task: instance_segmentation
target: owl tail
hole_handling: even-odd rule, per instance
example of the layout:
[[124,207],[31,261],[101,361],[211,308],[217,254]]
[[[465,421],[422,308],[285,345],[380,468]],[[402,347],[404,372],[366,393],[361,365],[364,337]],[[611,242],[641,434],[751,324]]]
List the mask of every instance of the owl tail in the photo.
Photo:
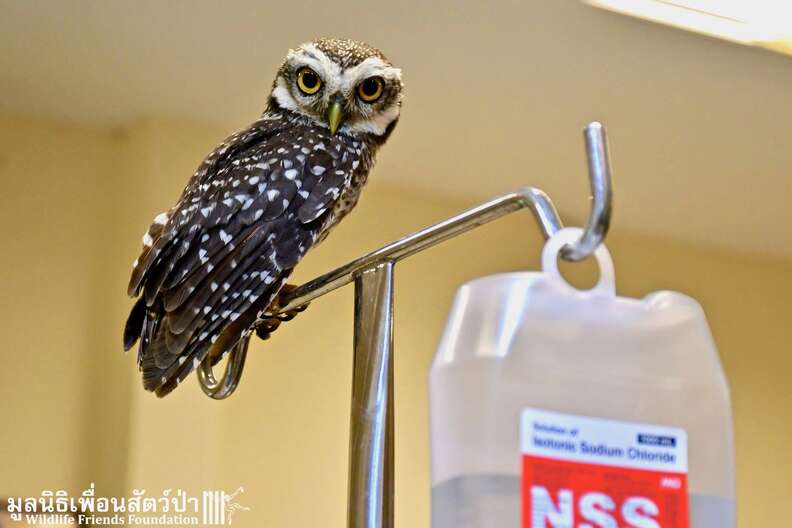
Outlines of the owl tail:
[[137,300],[128,317],[124,328],[123,341],[124,350],[128,352],[135,344],[141,336],[146,314],[146,306],[144,297],[140,296]]
[[[160,397],[167,395],[206,357],[210,358],[211,364],[215,365],[235,347],[240,338],[249,328],[254,327],[258,336],[263,339],[268,339],[281,323],[291,320],[308,305],[274,315],[266,311],[259,320],[257,314],[269,307],[270,309],[278,307],[278,292],[285,293],[291,290],[295,286],[278,284],[272,295],[262,298],[262,304],[252,307],[235,321],[229,324],[213,344],[205,342],[196,347],[188,347],[175,356],[168,350],[165,331],[159,331],[165,317],[165,309],[160,298],[156,299],[152,306],[147,306],[145,295],[138,298],[130,312],[123,332],[123,344],[126,351],[130,350],[139,340],[140,344],[137,357],[138,368],[143,372],[143,384],[145,389],[154,392]],[[288,277],[290,270],[283,274]],[[280,279],[285,283],[286,277]]]
[[164,332],[158,332],[164,310],[161,301],[156,302],[151,308],[147,306],[145,296],[141,295],[131,310],[125,325],[123,339],[124,351],[128,351],[140,340],[137,357],[138,368],[143,371],[144,387],[148,390],[155,390],[167,369],[157,365],[155,359],[160,351],[166,347]]
[[141,295],[131,310],[125,325],[123,337],[124,351],[128,351],[140,340],[137,357],[137,364],[143,375],[143,384],[145,389],[151,391],[157,391],[158,395],[163,396],[171,391],[176,385],[159,394],[163,384],[172,376],[171,372],[174,361],[179,361],[175,358],[167,363],[163,363],[161,358],[166,357],[168,353],[166,339],[166,332],[158,332],[160,325],[164,318],[164,309],[161,299],[157,299],[152,307],[147,306],[145,295]]

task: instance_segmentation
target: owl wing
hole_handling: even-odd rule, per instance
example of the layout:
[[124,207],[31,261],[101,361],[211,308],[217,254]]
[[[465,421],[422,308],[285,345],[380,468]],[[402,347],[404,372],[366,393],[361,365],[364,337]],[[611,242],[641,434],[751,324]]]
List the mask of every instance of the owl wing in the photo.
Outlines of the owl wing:
[[361,152],[343,138],[316,127],[288,125],[280,119],[263,120],[228,139],[211,154],[194,175],[174,209],[157,217],[144,238],[144,249],[133,270],[128,292],[141,296],[129,316],[123,344],[129,350],[140,337],[138,360],[143,373],[144,387],[162,396],[170,392],[205,358],[211,346],[221,337],[222,353],[228,350],[270,305],[294,267],[319,238],[331,219],[331,207],[350,183]]

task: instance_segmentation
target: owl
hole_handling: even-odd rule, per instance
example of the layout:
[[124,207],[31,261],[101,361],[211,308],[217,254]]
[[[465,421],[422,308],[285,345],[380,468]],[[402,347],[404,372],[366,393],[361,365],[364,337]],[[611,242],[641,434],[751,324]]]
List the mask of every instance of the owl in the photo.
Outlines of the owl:
[[289,51],[275,78],[266,109],[257,121],[223,141],[199,166],[173,208],[156,216],[143,238],[143,250],[134,264],[127,293],[137,299],[124,328],[124,349],[129,350],[139,340],[138,367],[142,371],[144,388],[163,397],[179,385],[211,352],[213,361],[219,360],[250,330],[263,322],[297,263],[355,207],[379,149],[392,133],[400,115],[403,87],[400,70],[392,65],[379,50],[363,43],[345,39],[322,38]]

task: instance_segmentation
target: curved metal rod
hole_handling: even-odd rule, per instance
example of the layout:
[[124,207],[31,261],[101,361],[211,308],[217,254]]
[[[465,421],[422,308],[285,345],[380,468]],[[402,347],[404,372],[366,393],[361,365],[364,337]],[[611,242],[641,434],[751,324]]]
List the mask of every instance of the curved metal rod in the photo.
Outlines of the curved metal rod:
[[610,226],[613,198],[609,153],[606,133],[602,124],[598,122],[591,122],[584,130],[584,135],[586,150],[590,184],[592,194],[590,215],[584,233],[579,241],[572,246],[567,246],[561,253],[562,258],[571,261],[580,261],[591,255],[604,239]]
[[[550,198],[541,190],[531,187],[525,187],[470,209],[454,217],[440,222],[385,246],[318,277],[291,291],[281,299],[280,313],[291,310],[350,283],[360,274],[386,262],[396,262],[463,233],[521,209],[528,208],[533,214],[545,239],[564,227]],[[584,135],[592,195],[592,205],[589,221],[580,240],[563,251],[561,255],[565,260],[578,261],[590,255],[601,244],[609,227],[612,208],[612,185],[606,133],[600,122],[591,122],[584,130]],[[230,395],[238,385],[250,336],[248,333],[230,353],[227,371],[219,383],[215,380],[211,366],[206,359],[199,368],[199,381],[205,393],[216,399],[222,399]]]
[[236,389],[241,379],[250,339],[253,332],[246,332],[236,345],[232,349],[228,355],[228,360],[224,374],[219,382],[216,379],[213,372],[211,361],[208,357],[198,366],[197,373],[200,385],[206,395],[214,399],[221,400],[226,398],[232,394]]

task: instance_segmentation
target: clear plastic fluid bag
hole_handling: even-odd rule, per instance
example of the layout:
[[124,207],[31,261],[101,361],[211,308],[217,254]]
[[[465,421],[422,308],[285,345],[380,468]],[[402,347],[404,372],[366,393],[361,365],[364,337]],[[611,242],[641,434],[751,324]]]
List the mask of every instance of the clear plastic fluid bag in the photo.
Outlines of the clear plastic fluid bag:
[[613,263],[604,245],[595,251],[601,277],[594,289],[581,291],[568,284],[557,269],[560,248],[579,239],[580,229],[566,228],[550,238],[542,251],[543,271],[487,276],[466,284],[458,290],[430,375],[432,482],[432,527],[437,528],[735,528],[733,438],[728,386],[703,312],[696,300],[676,292],[656,292],[640,300],[615,296]]

